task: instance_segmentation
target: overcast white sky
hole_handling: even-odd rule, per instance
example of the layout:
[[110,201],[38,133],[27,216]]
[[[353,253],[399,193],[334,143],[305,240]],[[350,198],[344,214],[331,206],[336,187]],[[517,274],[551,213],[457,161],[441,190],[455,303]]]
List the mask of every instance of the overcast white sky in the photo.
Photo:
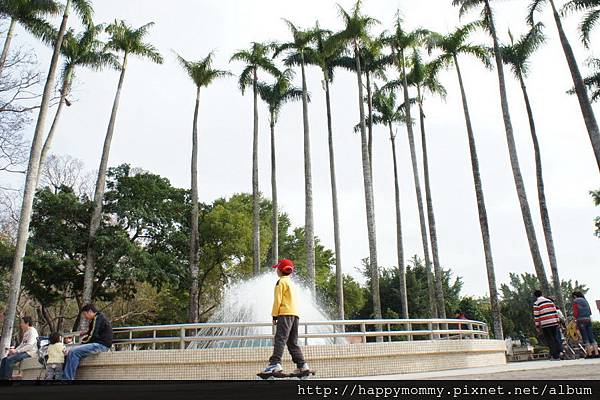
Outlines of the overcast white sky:
[[[335,30],[341,28],[334,1],[220,0],[103,0],[94,2],[97,22],[109,22],[119,17],[136,26],[152,21],[156,23],[149,37],[166,58],[165,66],[154,65],[147,61],[130,60],[110,160],[112,166],[126,162],[166,177],[176,186],[189,187],[191,128],[195,89],[174,59],[172,48],[190,60],[202,57],[215,48],[217,67],[240,73],[242,65],[227,63],[232,53],[254,41],[286,40],[290,36],[281,18],[289,18],[301,27],[312,26],[317,18],[322,26]],[[547,26],[548,44],[534,56],[529,84],[544,162],[546,188],[561,278],[582,281],[590,287],[589,300],[600,299],[600,241],[593,236],[593,219],[600,211],[594,208],[588,191],[600,188],[598,171],[576,98],[565,94],[572,84],[550,13],[540,16]],[[464,278],[464,294],[483,295],[488,291],[463,114],[454,70],[440,76],[448,91],[447,101],[432,99],[426,105],[431,175],[441,263]],[[496,73],[465,57],[461,61],[471,108],[488,211],[496,272],[499,283],[507,281],[509,273],[534,272],[512,177],[500,109]],[[220,80],[201,94],[199,172],[200,201],[251,191],[252,96],[241,96],[235,78]],[[355,76],[340,70],[332,87],[332,96],[342,234],[342,253],[345,272],[351,274],[368,253],[359,135],[352,133],[358,110]],[[98,72],[78,71],[77,102],[64,115],[52,152],[70,155],[83,160],[89,169],[97,169],[118,75],[115,71]],[[308,68],[308,84],[313,100],[309,106],[312,147],[316,233],[327,247],[333,248],[333,237],[324,98],[318,69]],[[301,105],[297,103],[284,107],[278,128],[280,204],[296,226],[304,223],[304,207]],[[396,265],[392,156],[386,128],[375,129],[374,152],[374,175],[379,263],[386,268]],[[459,24],[457,11],[447,0],[365,0],[363,9],[383,23],[375,32],[391,28],[396,10],[400,8],[408,28],[424,27],[445,33]],[[508,91],[519,155],[542,253],[546,253],[537,204],[532,144],[520,90],[510,74]],[[400,165],[405,252],[422,256],[416,201],[405,129],[400,128],[398,154]],[[506,41],[508,26],[516,34],[525,33],[526,0],[496,2],[498,31]],[[270,194],[268,123],[266,109],[260,105],[260,182],[263,193]],[[580,64],[592,54],[581,47],[576,30],[577,18],[568,18],[566,27]],[[50,52],[20,29],[16,42],[36,48],[45,71]],[[339,0],[344,7],[351,7],[354,0]],[[473,14],[462,21],[467,22],[477,17]]]

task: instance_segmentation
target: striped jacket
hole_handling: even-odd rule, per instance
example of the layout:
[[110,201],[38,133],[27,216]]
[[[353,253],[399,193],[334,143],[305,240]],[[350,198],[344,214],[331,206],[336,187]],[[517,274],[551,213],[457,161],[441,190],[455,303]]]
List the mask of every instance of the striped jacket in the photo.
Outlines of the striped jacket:
[[557,313],[556,305],[550,299],[540,296],[535,302],[533,308],[533,312],[535,324],[536,328],[543,328],[547,327],[556,326],[559,324],[559,317]]

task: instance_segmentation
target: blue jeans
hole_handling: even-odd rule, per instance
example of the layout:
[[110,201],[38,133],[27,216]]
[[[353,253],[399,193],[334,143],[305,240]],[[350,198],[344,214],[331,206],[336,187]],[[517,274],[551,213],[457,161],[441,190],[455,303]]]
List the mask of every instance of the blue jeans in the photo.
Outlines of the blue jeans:
[[71,348],[68,353],[65,362],[63,377],[64,380],[74,380],[77,369],[82,358],[84,358],[92,354],[96,354],[102,352],[106,352],[110,349],[102,344],[96,343],[90,343],[88,344],[78,345]]
[[577,321],[577,326],[580,332],[582,337],[582,341],[584,345],[592,345],[596,343],[593,332],[591,320],[581,320]]
[[24,352],[20,352],[3,358],[0,364],[0,380],[9,380],[12,376],[12,372],[14,364],[30,357],[30,355]]

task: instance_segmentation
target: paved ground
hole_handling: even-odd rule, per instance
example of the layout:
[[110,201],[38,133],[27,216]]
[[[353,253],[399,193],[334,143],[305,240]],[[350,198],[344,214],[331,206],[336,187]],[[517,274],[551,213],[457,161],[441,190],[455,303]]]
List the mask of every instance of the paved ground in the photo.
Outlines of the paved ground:
[[480,368],[461,369],[457,370],[422,373],[363,377],[348,379],[382,380],[460,380],[464,379],[481,380],[534,380],[538,379],[551,380],[567,379],[588,380],[600,380],[600,359],[594,359],[588,360],[582,359],[570,361],[535,361],[510,363],[505,365]]

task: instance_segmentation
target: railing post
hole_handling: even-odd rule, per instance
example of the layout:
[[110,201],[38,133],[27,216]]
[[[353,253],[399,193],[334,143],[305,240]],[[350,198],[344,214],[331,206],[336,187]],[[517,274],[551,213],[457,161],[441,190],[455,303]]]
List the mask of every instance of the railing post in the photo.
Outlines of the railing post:
[[[309,334],[308,333],[308,324],[303,325],[305,326],[305,335]],[[308,339],[309,338],[305,337],[305,346],[309,345],[308,344]]]
[[[389,322],[387,325],[388,329],[388,333],[391,332],[391,325]],[[392,341],[392,337],[390,333],[388,337],[389,339],[390,344]]]
[[186,334],[185,329],[186,328],[182,327],[180,329],[180,349],[183,350],[185,349],[185,336]]
[[471,323],[470,322],[467,326],[469,330],[470,332],[471,330],[470,335],[471,339],[475,339],[475,335],[473,331],[473,324]]
[[431,322],[430,321],[427,325],[430,332],[429,337],[430,335],[430,340],[434,340],[433,327],[433,323]]
[[156,350],[156,330],[153,330],[153,337],[152,350]]
[[130,331],[129,334],[129,338],[130,342],[128,348],[129,346],[129,351],[132,351],[133,346],[131,342],[133,338],[133,331]]
[[366,325],[363,323],[360,324],[361,330],[361,331],[363,334],[362,338],[362,342],[365,343],[367,342],[366,334]]
[[408,336],[408,340],[411,341],[413,340],[412,329],[412,325],[410,322],[406,324],[407,328],[408,331],[411,332]]

